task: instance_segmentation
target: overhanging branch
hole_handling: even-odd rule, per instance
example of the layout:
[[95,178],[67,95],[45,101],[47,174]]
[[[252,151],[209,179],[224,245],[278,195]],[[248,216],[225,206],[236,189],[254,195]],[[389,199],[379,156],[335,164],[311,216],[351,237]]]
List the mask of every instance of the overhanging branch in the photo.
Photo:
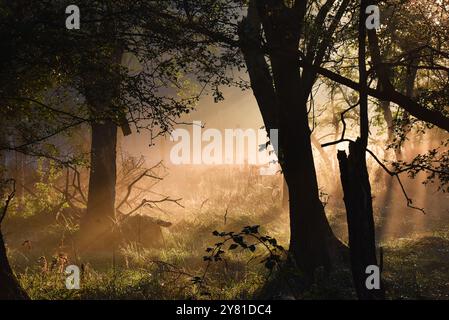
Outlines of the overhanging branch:
[[[368,87],[368,95],[383,101],[389,101],[394,103],[405,110],[418,119],[434,125],[449,132],[449,118],[438,111],[428,109],[406,96],[398,92],[391,88],[384,90],[375,89]],[[308,64],[302,60],[300,62],[300,66],[304,68],[313,68],[321,75],[331,80],[339,83],[354,90],[359,91],[361,87],[359,83],[320,66],[316,66]]]

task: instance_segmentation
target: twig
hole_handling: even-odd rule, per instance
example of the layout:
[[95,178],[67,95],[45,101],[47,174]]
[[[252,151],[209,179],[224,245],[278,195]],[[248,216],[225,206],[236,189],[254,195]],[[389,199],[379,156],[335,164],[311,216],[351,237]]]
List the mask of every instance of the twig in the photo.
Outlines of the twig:
[[129,212],[121,215],[121,219],[124,219],[130,216],[135,212],[146,205],[149,205],[151,209],[153,206],[158,207],[157,204],[160,203],[166,202],[170,202],[174,203],[183,208],[185,207],[183,205],[178,202],[182,200],[182,198],[174,199],[172,199],[167,196],[163,198],[158,200],[151,200],[143,199],[139,205],[135,208]]
[[14,198],[16,190],[15,181],[14,179],[9,179],[5,181],[5,184],[12,182],[12,190],[9,194],[6,200],[0,216],[0,225],[5,217],[10,203],[13,198]]
[[[151,168],[146,170],[129,184],[127,188],[127,192],[125,196],[122,200],[117,207],[117,209],[121,208],[123,204],[125,204],[127,201],[132,191],[134,185],[139,182],[139,181],[145,177],[148,177],[159,180],[161,180],[163,179],[159,177],[148,173],[155,167]],[[156,164],[155,168],[157,166]]]
[[341,137],[339,140],[322,144],[321,145],[322,148],[333,145],[343,142],[350,142],[351,140],[343,138],[345,137],[346,128],[346,124],[344,116],[346,113],[355,108],[359,105],[360,101],[360,99],[358,102],[351,106],[347,109],[343,111],[340,115],[343,126]]
[[[83,192],[81,188],[80,173],[76,168],[75,166],[74,168],[72,168],[74,171],[74,179],[72,185],[78,192],[80,195],[85,204],[87,204],[87,199]],[[76,179],[76,185],[75,182],[75,177]]]
[[[392,171],[387,168],[377,157],[372,151],[367,148],[364,149],[375,159],[375,160],[390,176],[395,177],[398,181],[401,188],[403,194],[406,200],[407,206],[408,207],[412,209],[420,211],[424,214],[426,214],[424,208],[420,208],[412,205],[413,204],[413,200],[409,197],[405,189],[399,176],[399,174],[404,171],[394,172]],[[336,141],[325,144],[327,145],[322,145],[322,147],[324,146],[328,146],[336,144],[343,142],[353,142],[352,140],[348,139],[341,139]]]
[[366,150],[375,160],[384,170],[386,172],[392,177],[396,177],[397,180],[401,188],[403,194],[406,199],[407,205],[407,207],[420,211],[424,214],[426,214],[424,208],[420,208],[412,205],[413,203],[412,199],[409,197],[405,189],[399,176],[400,172],[394,172],[388,169],[377,157],[372,151],[366,148]]
[[203,201],[202,202],[199,209],[201,210],[205,204],[209,199],[208,197],[207,199],[206,199]]
[[223,219],[224,217],[224,223],[226,226],[227,220],[227,213],[228,215],[229,203],[228,206],[226,208],[225,213]]

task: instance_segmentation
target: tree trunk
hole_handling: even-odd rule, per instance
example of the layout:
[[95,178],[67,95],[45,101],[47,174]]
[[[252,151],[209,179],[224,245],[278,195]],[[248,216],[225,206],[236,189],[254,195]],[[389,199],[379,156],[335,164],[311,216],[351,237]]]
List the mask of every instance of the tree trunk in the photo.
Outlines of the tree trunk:
[[[316,268],[322,266],[328,270],[331,265],[331,260],[339,254],[339,249],[343,246],[334,235],[330,227],[322,204],[319,198],[319,193],[310,137],[310,130],[306,127],[298,126],[298,117],[290,117],[291,121],[286,121],[285,125],[280,127],[280,147],[283,153],[283,161],[282,165],[289,192],[290,224],[290,245],[289,249],[300,268],[311,279]],[[302,122],[307,121],[302,116]]]
[[101,123],[91,123],[92,135],[91,156],[87,211],[85,216],[81,222],[82,237],[90,243],[94,239],[99,240],[100,246],[111,229],[115,216],[115,197],[116,175],[116,157],[117,127],[112,121],[107,120]]
[[365,284],[367,276],[366,271],[366,267],[370,265],[377,265],[375,242],[375,234],[372,203],[371,191],[368,173],[366,163],[365,149],[361,140],[358,138],[356,142],[350,142],[348,157],[345,151],[338,151],[338,157],[341,177],[341,181],[344,193],[344,199],[347,215],[349,242],[351,257],[351,265],[354,283],[357,295],[361,299],[384,299],[384,292],[382,286],[380,290],[374,289],[369,290]]
[[0,228],[0,300],[28,300],[29,298],[25,291],[21,287],[16,278],[10,266],[8,261],[6,249],[2,233]]
[[347,217],[351,267],[355,289],[359,299],[367,300],[384,298],[383,288],[380,283],[380,269],[375,282],[379,282],[379,288],[372,288],[367,286],[367,266],[378,267],[376,254],[375,239],[375,230],[370,182],[366,162],[366,152],[368,143],[369,129],[367,80],[368,76],[366,68],[366,14],[367,0],[360,0],[359,22],[358,57],[360,90],[359,91],[360,119],[360,138],[349,143],[349,153],[347,157],[345,151],[338,151],[337,157],[339,161],[341,178]]
[[[260,43],[259,32],[261,25],[257,11],[253,1],[249,8],[247,17],[240,24],[239,33],[241,47],[249,73],[252,89],[259,106],[266,129],[279,129],[279,148],[278,157],[288,186],[289,196],[290,222],[290,245],[289,250],[293,259],[309,280],[313,280],[313,274],[316,268],[322,266],[329,270],[331,258],[343,246],[334,235],[329,225],[320,199],[310,137],[311,132],[308,124],[307,101],[308,94],[301,84],[301,78],[297,48],[298,39],[293,38],[285,39],[270,37],[281,43],[270,43],[271,47],[278,49],[270,53],[272,72],[266,62]],[[297,17],[289,17],[294,19],[297,24]]]
[[[89,72],[83,73],[83,78],[86,101],[93,119],[91,123],[91,153],[87,211],[80,224],[80,250],[90,250],[96,248],[111,248],[111,240],[110,236],[115,219],[116,169],[117,122],[113,118],[117,118],[125,135],[130,133],[129,127],[117,102],[120,95],[120,83],[119,68],[123,50],[118,46],[110,56],[99,56],[105,65],[110,65],[110,69],[104,69],[103,64],[94,64],[89,66]],[[106,22],[101,28],[113,30],[114,26]]]
[[313,280],[314,270],[322,265],[328,271],[331,265],[331,255],[335,252],[334,248],[338,241],[334,235],[328,223],[323,206],[320,200],[315,166],[312,149],[308,115],[307,100],[309,94],[304,87],[304,83],[301,78],[299,62],[300,58],[296,46],[296,42],[285,38],[285,43],[273,43],[274,48],[280,46],[281,50],[270,53],[276,96],[279,107],[279,153],[280,163],[286,179],[289,190],[290,220],[290,245],[289,250],[298,265],[309,280]]

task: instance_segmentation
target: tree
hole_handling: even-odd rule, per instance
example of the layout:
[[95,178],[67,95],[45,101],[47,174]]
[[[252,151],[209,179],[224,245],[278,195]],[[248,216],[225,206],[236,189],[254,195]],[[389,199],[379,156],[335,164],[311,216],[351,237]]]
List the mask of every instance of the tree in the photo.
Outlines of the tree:
[[6,248],[1,230],[1,224],[7,213],[8,207],[15,194],[15,181],[11,180],[1,180],[1,186],[2,196],[8,184],[12,184],[12,190],[7,196],[4,204],[1,209],[0,214],[0,300],[25,300],[29,298],[25,291],[22,289],[15,276],[8,261]]
[[[94,11],[96,26],[90,32],[90,36],[105,38],[106,55],[100,52],[93,60],[91,56],[86,57],[86,64],[91,67],[82,69],[82,92],[93,115],[105,114],[103,121],[92,123],[92,148],[87,213],[80,227],[89,235],[88,239],[107,230],[115,218],[115,187],[116,173],[115,162],[116,154],[115,150],[118,123],[126,135],[129,131],[122,128],[129,122],[124,116],[123,106],[127,107],[126,113],[130,121],[134,123],[137,131],[142,128],[142,124],[153,133],[155,137],[168,131],[182,113],[189,112],[199,98],[199,93],[175,97],[177,92],[184,90],[189,84],[184,78],[187,73],[191,82],[195,79],[204,86],[213,79],[215,70],[223,67],[213,66],[207,43],[195,42],[184,33],[180,33],[179,26],[173,26],[156,14],[162,10],[170,10],[171,2],[143,2],[139,4],[125,4],[118,2],[109,4],[101,15]],[[130,55],[142,65],[138,73],[131,75],[121,65],[125,53]],[[119,118],[114,118],[115,113],[109,114],[111,110],[119,110]],[[211,75],[207,79],[202,73],[206,68]],[[112,15],[114,20],[110,21]]]
[[[404,95],[415,101],[419,101],[423,108],[429,109],[440,114],[439,118],[447,117],[448,111],[447,89],[449,84],[448,77],[449,70],[446,66],[449,58],[448,38],[447,34],[449,18],[444,4],[423,0],[419,2],[428,9],[424,11],[409,2],[394,1],[384,5],[383,10],[387,12],[386,23],[389,28],[380,32],[370,32],[370,51],[373,58],[375,72],[378,77],[379,86],[394,87]],[[396,160],[392,164],[396,173],[407,172],[414,178],[417,173],[423,171],[428,174],[427,180],[432,182],[438,177],[443,189],[448,176],[445,166],[447,162],[445,147],[448,141],[442,141],[440,149],[431,150],[425,155],[418,155],[410,161],[404,160],[400,153],[402,146],[406,147],[407,135],[411,130],[415,130],[415,134],[421,135],[430,130],[438,131],[431,121],[426,121],[421,117],[399,109],[396,113],[395,120],[393,124],[394,138],[390,146],[398,150]],[[440,126],[442,130],[448,131],[448,127]],[[379,75],[387,73],[389,77]],[[432,11],[432,15],[426,14]]]
[[369,131],[367,82],[368,78],[366,67],[366,39],[367,33],[365,24],[367,1],[361,0],[359,16],[359,37],[358,46],[359,82],[361,86],[359,93],[360,119],[360,137],[355,142],[349,141],[349,155],[347,156],[345,151],[338,151],[338,158],[340,166],[341,180],[344,193],[344,201],[346,206],[351,264],[354,284],[359,299],[384,299],[384,293],[383,288],[374,289],[366,287],[366,271],[368,266],[378,266],[376,254],[375,232],[370,181],[366,161],[366,149],[368,145],[368,139]]
[[[420,119],[444,127],[445,115],[444,104],[437,105],[442,99],[431,101],[416,97],[413,92],[419,69],[430,70],[438,72],[445,70],[437,62],[445,55],[441,47],[432,48],[441,41],[430,41],[426,38],[424,47],[437,52],[428,56],[420,53],[423,43],[419,36],[414,39],[406,30],[405,35],[397,36],[386,34],[396,41],[403,41],[399,46],[399,57],[389,57],[390,61],[396,61],[387,63],[381,58],[380,43],[375,30],[366,30],[361,18],[359,24],[359,82],[356,87],[360,97],[360,106],[361,138],[354,142],[343,138],[335,142],[349,141],[349,156],[342,150],[338,155],[347,212],[352,271],[357,294],[362,299],[381,299],[384,294],[383,289],[370,291],[365,287],[365,267],[377,264],[375,244],[373,215],[370,186],[366,164],[367,139],[368,135],[367,95],[372,94],[381,99],[381,103],[388,103],[383,106],[389,108],[388,101],[393,101],[407,111],[403,113],[407,122],[405,127],[401,121],[397,124],[393,123],[390,110],[383,109],[389,130],[389,141],[392,140],[393,130],[396,126],[395,134],[400,133],[399,143],[403,142],[411,124],[409,112]],[[376,91],[382,91],[381,96],[367,85],[365,42],[366,33],[368,33],[369,45],[374,74],[378,81]],[[445,170],[431,168],[426,162],[425,157],[421,157],[415,164],[408,167],[414,177],[419,170],[430,170],[432,180],[438,175],[442,177],[443,184],[447,175]],[[369,151],[379,164],[390,175],[399,179],[400,170],[392,171],[386,168],[371,151]],[[412,201],[407,195],[401,184],[408,206],[416,209],[423,210],[412,206]],[[371,3],[367,1],[362,1],[360,16],[364,16],[364,7]],[[411,110],[404,104],[407,99],[414,106]],[[438,93],[434,91],[434,98],[444,94],[444,89]],[[412,23],[421,24],[420,20],[415,17]],[[393,73],[394,68],[400,69],[398,73]],[[414,102],[416,98],[420,99],[420,104]],[[419,61],[427,61],[423,66]],[[384,47],[384,51],[392,51]],[[407,48],[402,44],[407,42]],[[404,73],[400,72],[403,67]]]
[[[345,0],[338,6],[333,7],[335,1],[329,1],[317,9],[316,16],[307,14],[310,9],[305,2],[295,2],[291,7],[280,1],[250,1],[247,17],[242,21],[239,35],[253,90],[267,128],[279,128],[279,160],[289,188],[291,237],[290,242],[290,252],[302,270],[311,279],[314,271],[318,266],[330,267],[332,255],[338,255],[341,244],[334,236],[326,218],[323,206],[320,200],[311,143],[307,103],[317,76],[314,70],[304,69],[302,73],[299,63],[302,58],[314,65],[321,65],[327,56],[333,34],[339,26],[339,22],[350,2]],[[325,31],[305,39],[311,30],[317,30],[322,27]],[[270,67],[265,60],[265,53],[269,55]],[[299,47],[304,42],[305,52],[299,51]],[[260,35],[262,27],[266,43]],[[330,21],[327,25],[326,19]]]
[[[65,1],[56,1],[34,5],[24,15],[22,4],[9,3],[4,7],[5,21],[5,32],[14,51],[9,54],[5,66],[11,61],[11,66],[5,69],[20,78],[30,77],[29,81],[20,85],[12,91],[2,86],[2,100],[11,118],[21,118],[20,110],[36,115],[23,132],[27,135],[19,145],[2,144],[2,149],[29,153],[36,155],[53,156],[36,150],[36,145],[83,123],[90,124],[92,131],[92,143],[90,181],[87,213],[80,228],[89,236],[87,242],[103,232],[115,217],[115,147],[118,125],[126,135],[132,126],[137,130],[150,130],[153,138],[168,131],[182,113],[189,112],[198,100],[200,90],[176,96],[196,78],[201,86],[220,82],[221,77],[214,76],[215,71],[226,68],[226,64],[214,65],[215,55],[211,55],[209,44],[191,37],[189,33],[181,32],[181,26],[173,25],[158,13],[172,8],[172,2],[143,2],[136,4],[120,1],[114,1],[107,4],[86,0],[79,4],[82,11],[83,27],[79,30],[65,30],[64,23]],[[123,66],[122,61],[125,55],[140,63],[141,67],[135,74]],[[53,127],[44,127],[50,117],[55,123],[66,118],[70,123]],[[56,103],[39,97],[46,94],[58,91]],[[6,32],[7,27],[14,30],[13,36]],[[8,73],[2,74],[3,78],[6,85]],[[71,107],[67,110],[67,100],[72,100]],[[38,53],[36,58],[29,52]],[[38,122],[41,126],[32,128]],[[187,74],[191,81],[186,80]],[[28,86],[35,83],[35,87]],[[17,133],[15,127],[12,132]]]
[[[308,101],[318,74],[314,68],[301,69],[301,59],[315,66],[320,66],[327,58],[334,34],[337,29],[341,29],[340,20],[348,8],[349,0],[338,4],[334,1],[327,1],[324,5],[320,3],[272,1],[249,1],[247,14],[240,23],[235,24],[247,7],[238,1],[212,1],[205,0],[196,2],[188,1],[177,1],[179,10],[158,12],[159,17],[164,17],[173,24],[181,26],[204,41],[220,47],[220,51],[235,53],[241,50],[246,68],[249,74],[251,88],[257,101],[268,133],[272,129],[279,129],[279,160],[288,185],[290,202],[290,216],[291,234],[290,249],[291,255],[308,279],[312,280],[314,271],[318,266],[330,267],[332,257],[336,258],[341,252],[342,245],[333,234],[326,218],[323,206],[320,200],[311,143],[308,113]],[[236,60],[234,65],[241,69],[241,62]]]

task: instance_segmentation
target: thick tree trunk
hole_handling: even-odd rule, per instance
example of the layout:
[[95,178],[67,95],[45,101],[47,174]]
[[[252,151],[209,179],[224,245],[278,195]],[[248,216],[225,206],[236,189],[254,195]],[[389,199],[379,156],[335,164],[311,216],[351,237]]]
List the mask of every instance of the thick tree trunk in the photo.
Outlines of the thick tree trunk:
[[[239,32],[241,47],[249,73],[252,89],[260,109],[267,130],[274,129],[279,129],[279,150],[278,157],[288,186],[289,196],[290,222],[290,252],[292,257],[308,279],[312,280],[314,271],[317,267],[324,266],[327,270],[331,264],[331,258],[344,247],[333,234],[326,217],[323,206],[320,201],[308,122],[307,103],[308,94],[302,86],[297,47],[297,34],[288,39],[284,37],[290,30],[278,29],[286,32],[279,38],[272,36],[270,46],[277,49],[270,53],[272,72],[268,66],[260,45],[259,32],[261,24],[253,1],[248,11],[247,18],[242,21]],[[297,17],[288,17],[297,23]],[[296,25],[290,26],[296,28]]]
[[[29,298],[25,291],[21,287],[14,274],[8,260],[6,247],[5,245],[1,228],[1,224],[7,213],[9,204],[16,192],[14,183],[14,188],[12,192],[8,197],[6,203],[0,208],[0,300],[25,300]],[[6,168],[6,152],[0,152],[0,178],[1,182],[5,181],[4,172]],[[0,195],[4,193],[3,184],[0,187]],[[6,140],[0,133],[0,140]]]
[[375,234],[372,203],[371,191],[368,173],[366,163],[365,149],[360,139],[355,142],[351,142],[349,148],[349,153],[348,157],[344,151],[338,151],[338,158],[340,167],[341,181],[344,193],[344,199],[347,215],[349,241],[349,245],[351,254],[351,265],[354,283],[357,294],[360,299],[384,299],[384,294],[382,286],[380,290],[374,289],[369,290],[366,286],[366,267],[370,265],[377,265],[375,242]]
[[100,246],[104,242],[112,228],[112,224],[115,218],[115,197],[116,175],[116,158],[117,126],[112,121],[108,120],[101,123],[92,123],[91,167],[90,170],[87,211],[85,216],[81,222],[81,229],[83,238],[89,243],[93,240],[99,241]]
[[[290,222],[290,245],[289,249],[298,264],[308,277],[312,278],[314,270],[318,267],[322,266],[329,270],[332,261],[340,252],[342,245],[334,235],[330,227],[322,204],[319,198],[319,193],[310,137],[310,130],[306,127],[300,127],[295,119],[301,119],[301,117],[290,117],[294,121],[289,121],[280,128],[280,146],[283,153],[283,161],[282,166],[288,186],[289,194]],[[302,122],[307,121],[302,116]]]
[[21,287],[16,278],[10,266],[8,261],[6,249],[2,234],[0,229],[0,300],[25,300],[29,299],[29,298],[25,291]]
[[[116,104],[120,96],[120,79],[118,67],[124,50],[117,48],[109,58],[103,56],[99,59],[108,59],[104,61],[105,65],[110,65],[110,70],[105,70],[103,66],[94,64],[90,66],[90,71],[83,75],[86,100],[93,118],[91,125],[91,153],[87,211],[80,224],[80,250],[91,250],[95,248],[111,248],[111,234],[115,220],[116,170],[117,123],[113,118],[118,118],[124,134],[129,134],[129,128],[123,113],[119,112],[122,108]],[[102,28],[113,30],[113,26],[106,21]]]
[[339,244],[330,227],[322,204],[320,200],[315,165],[312,151],[311,136],[309,125],[307,102],[309,92],[305,91],[300,72],[299,62],[300,58],[294,44],[287,41],[287,44],[281,44],[284,50],[274,52],[270,55],[277,98],[279,105],[279,148],[281,165],[289,188],[290,222],[290,245],[289,249],[300,268],[311,281],[313,277],[314,270],[321,266],[328,270],[331,265],[331,257],[335,252],[335,247]]

